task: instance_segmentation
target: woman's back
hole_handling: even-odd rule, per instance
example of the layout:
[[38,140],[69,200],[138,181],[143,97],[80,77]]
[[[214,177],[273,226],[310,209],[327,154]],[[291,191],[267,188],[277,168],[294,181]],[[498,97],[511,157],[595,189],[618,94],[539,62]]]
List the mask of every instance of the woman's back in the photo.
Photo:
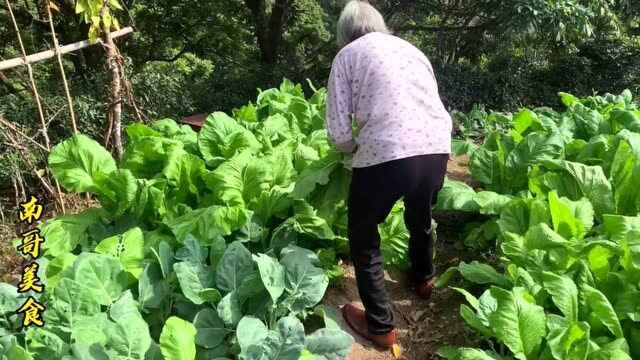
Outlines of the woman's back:
[[374,32],[361,37],[343,48],[335,58],[329,85],[328,112],[328,128],[332,139],[338,142],[345,131],[345,121],[336,121],[352,113],[356,115],[360,129],[357,141],[358,150],[354,160],[354,166],[361,167],[412,156],[450,152],[451,118],[440,100],[436,81],[431,65],[425,55],[411,44],[395,36]]

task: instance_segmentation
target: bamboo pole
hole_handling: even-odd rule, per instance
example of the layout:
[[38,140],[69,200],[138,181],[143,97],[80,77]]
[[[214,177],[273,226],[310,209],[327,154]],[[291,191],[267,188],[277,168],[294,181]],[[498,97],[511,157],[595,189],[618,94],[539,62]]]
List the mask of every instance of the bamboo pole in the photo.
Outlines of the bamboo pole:
[[59,45],[56,34],[53,22],[51,9],[49,4],[49,0],[45,0],[45,7],[51,32],[52,39],[54,47],[54,51],[56,55],[60,71],[61,78],[62,80],[66,98],[68,104],[71,123],[74,134],[78,134],[77,126],[76,121],[72,100],[67,80],[62,61],[62,58],[59,49]]
[[[0,71],[26,65],[53,58],[57,55],[53,49],[26,56],[26,60],[24,57],[0,61]],[[58,53],[62,55],[80,50],[96,44],[91,42],[90,40],[84,40],[72,44],[64,45],[59,47]],[[115,38],[132,33],[134,28],[127,27],[111,33],[111,37]],[[100,39],[97,43],[101,43]]]
[[[36,101],[38,113],[41,123],[42,128],[41,130],[45,143],[44,145],[48,152],[51,149],[49,136],[48,135],[46,122],[40,98],[33,74],[33,69],[27,58],[27,55],[18,25],[16,20],[9,0],[5,0],[6,5],[12,21],[13,25],[26,67],[27,67],[30,85]],[[54,180],[57,192],[58,200],[63,214],[66,213],[64,201],[61,189],[57,180]],[[27,156],[25,158],[31,166],[35,169],[35,166],[33,166]],[[44,185],[40,175],[35,171],[36,175]],[[56,194],[51,191],[50,194]]]

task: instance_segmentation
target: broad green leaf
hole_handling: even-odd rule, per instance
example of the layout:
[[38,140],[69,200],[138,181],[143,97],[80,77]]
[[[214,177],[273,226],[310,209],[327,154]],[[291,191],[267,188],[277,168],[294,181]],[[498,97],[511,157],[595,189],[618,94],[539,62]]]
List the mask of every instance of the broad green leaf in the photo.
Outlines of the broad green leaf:
[[581,360],[585,359],[589,351],[589,345],[590,329],[588,324],[584,322],[572,322],[561,328],[551,328],[547,337],[548,346],[551,352],[556,359],[572,359]]
[[[164,217],[167,213],[167,206],[166,191],[167,185],[164,179],[156,178],[152,180],[138,179],[138,191],[135,197],[136,201],[132,205],[128,212],[141,224],[145,224],[154,227],[158,224],[158,219]],[[162,230],[157,229],[147,233],[161,234],[166,236]],[[146,244],[152,246],[155,244]]]
[[254,122],[258,121],[256,110],[252,102],[249,103],[249,104],[238,109],[233,109],[233,117],[238,120],[248,122]]
[[116,351],[119,359],[143,360],[147,351],[151,344],[151,339],[148,326],[142,318],[139,313],[130,312],[124,315],[119,319],[110,337],[107,345]]
[[147,136],[143,136],[133,140],[124,150],[122,161],[120,164],[121,168],[130,170],[137,179],[151,179],[159,175],[167,166],[170,160],[187,154],[185,150],[183,142],[163,137]]
[[145,355],[145,360],[164,360],[161,350],[160,346],[156,343],[152,341],[151,345],[146,354]]
[[122,266],[118,260],[112,257],[105,255],[90,253],[81,253],[75,261],[73,268],[75,281],[79,283],[88,290],[89,295],[102,305],[111,305],[114,300],[124,291],[128,284],[126,274]]
[[[147,136],[162,137],[164,133],[154,130],[153,128],[142,123],[134,123],[126,126],[125,131],[128,136],[134,141],[142,137]],[[175,128],[179,126],[174,123]]]
[[[80,283],[68,278],[62,278],[54,288],[48,310],[45,314],[45,320],[54,323],[66,332],[72,332],[76,326],[76,324],[81,316],[90,316],[100,312],[100,305],[98,295]],[[22,304],[18,304],[13,310],[17,309]]]
[[523,288],[514,288],[510,291],[493,287],[490,294],[497,300],[497,310],[491,315],[490,324],[495,333],[497,338],[509,348],[517,359],[524,360],[536,358],[544,335],[546,334],[544,309],[533,302],[531,296],[527,294]]
[[274,229],[271,236],[270,245],[270,250],[279,255],[282,249],[286,248],[292,244],[296,243],[297,238],[298,234],[295,229],[297,227],[294,218],[290,218]]
[[215,195],[216,199],[222,203],[232,206],[243,206],[259,195],[264,191],[268,191],[275,181],[272,164],[264,159],[259,159],[250,151],[243,151],[223,163],[213,171],[205,175],[204,178],[208,188],[212,190]]
[[295,222],[295,229],[300,233],[307,234],[319,239],[333,239],[335,235],[327,223],[325,219],[320,218],[316,213],[312,206],[305,202],[297,199],[294,203],[294,208],[295,214],[294,218]]
[[57,257],[71,252],[80,244],[86,242],[89,238],[88,231],[91,226],[100,221],[101,211],[94,209],[90,209],[74,215],[63,215],[46,221],[39,225],[40,235],[47,240],[41,245],[46,257]]
[[315,190],[318,185],[327,185],[331,174],[341,163],[342,155],[337,152],[329,152],[328,155],[307,165],[300,174],[293,191],[290,196],[296,199],[304,199]]
[[226,332],[224,322],[219,317],[217,313],[214,309],[203,309],[196,315],[193,321],[197,332],[196,335],[195,342],[198,346],[202,346],[206,348],[214,348],[220,345],[225,340]]
[[474,310],[478,310],[479,304],[479,300],[465,289],[454,287],[450,288],[458,292],[463,295],[469,304]]
[[285,270],[285,295],[288,299],[285,300],[285,304],[290,311],[294,313],[301,313],[306,309],[314,306],[320,302],[324,295],[329,281],[321,268],[315,267],[305,255],[299,252],[292,252],[283,256],[280,261]]
[[45,329],[32,327],[27,330],[25,336],[26,350],[38,359],[58,359],[69,352],[70,348],[68,344],[55,334]]
[[260,149],[260,144],[254,135],[235,120],[222,112],[216,112],[208,116],[198,136],[198,145],[205,161],[212,164],[232,157],[236,152],[246,148],[255,149]]
[[258,358],[256,355],[260,354],[260,358],[264,357],[268,359],[298,360],[304,348],[305,336],[304,327],[298,318],[291,316],[287,316],[280,319],[276,325],[278,331],[270,331],[265,339],[259,345],[251,346],[249,348],[247,357],[250,359]]
[[502,189],[503,184],[502,184],[504,176],[504,164],[501,160],[497,151],[492,151],[484,147],[481,147],[475,151],[471,156],[470,167],[471,173],[473,178],[487,185],[488,189],[497,191]]
[[[72,350],[72,354],[64,356],[61,360],[109,360],[109,354],[107,350],[102,345],[98,344],[87,345],[81,344],[76,343],[71,346]],[[153,360],[163,360],[161,359],[156,359],[150,358]]]
[[616,338],[620,338],[624,337],[620,323],[620,322],[609,300],[598,290],[588,285],[583,285],[581,290],[585,293],[588,304],[596,315],[599,320],[607,327]]
[[205,173],[205,163],[200,157],[190,154],[178,154],[174,153],[169,158],[166,166],[163,171],[168,183],[172,188],[169,195],[179,202],[187,202],[192,201],[194,202],[199,200],[201,191],[205,188],[202,177]]
[[241,355],[246,354],[250,347],[258,345],[267,338],[269,331],[262,321],[252,316],[246,316],[239,322],[236,334],[241,351]]
[[475,202],[478,204],[480,213],[485,214],[497,215],[501,213],[504,208],[513,200],[513,197],[509,195],[504,195],[489,191],[479,191],[475,196]]
[[164,277],[160,268],[160,266],[154,263],[150,263],[145,268],[138,280],[138,301],[140,304],[141,309],[159,309],[161,305],[170,292],[169,286]]
[[210,267],[202,264],[198,264],[191,262],[180,262],[173,265],[175,271],[181,288],[184,295],[195,304],[202,304],[207,300],[203,298],[202,293],[205,289],[213,287],[215,283],[214,272]]
[[196,348],[195,344],[196,334],[196,327],[191,323],[174,316],[173,316],[168,319],[163,328],[160,337],[160,347],[163,355],[166,360],[194,360],[196,356]]
[[184,246],[178,249],[175,254],[175,260],[182,261],[191,262],[195,264],[205,264],[207,257],[207,248],[201,245],[199,241],[191,234],[187,234],[183,242]]
[[239,288],[245,278],[254,272],[254,264],[251,253],[247,249],[241,242],[237,241],[230,244],[218,264],[216,270],[216,286],[224,293],[229,293]]
[[437,278],[434,283],[434,287],[438,289],[443,287],[447,285],[451,280],[458,272],[458,267],[449,267],[444,273],[437,277]]
[[314,266],[318,267],[322,267],[322,264],[317,254],[314,252],[306,248],[293,245],[289,245],[281,250],[280,255],[281,260],[286,256],[292,253],[297,253],[307,258]]
[[551,295],[554,302],[561,311],[571,322],[578,322],[578,290],[575,283],[571,278],[554,274],[550,272],[544,272],[543,275],[545,290]]
[[517,198],[509,203],[502,211],[498,223],[500,230],[503,235],[509,232],[518,235],[524,235],[528,230],[531,227],[541,223],[550,223],[549,209],[547,203],[540,199],[531,199]]
[[139,314],[139,305],[134,299],[132,294],[129,289],[121,294],[111,306],[109,309],[109,316],[113,321],[117,322],[124,316],[130,313]]
[[232,291],[223,297],[221,301],[217,304],[217,311],[218,315],[223,322],[229,327],[233,329],[237,326],[243,315],[241,311],[241,305],[239,297],[236,291]]
[[[46,268],[46,272],[47,288],[54,289],[61,278],[66,277],[70,278],[73,277],[73,264],[77,256],[70,253],[66,253],[57,257],[56,257],[50,261]],[[0,308],[0,315],[2,312]]]
[[470,155],[479,147],[471,141],[468,140],[452,139],[451,148],[453,156]]
[[305,349],[312,353],[317,360],[336,360],[346,358],[349,354],[354,341],[353,337],[347,333],[339,329],[320,329],[308,336],[305,341]]
[[213,241],[211,247],[209,257],[211,266],[216,268],[224,254],[226,250],[226,240],[222,237],[216,237]]
[[208,302],[215,303],[219,302],[222,298],[221,294],[217,289],[213,288],[207,288],[202,290],[199,294],[200,298]]
[[589,354],[587,358],[589,360],[632,360],[628,353],[629,351],[628,346],[625,339],[619,339],[612,342]]
[[10,284],[4,283],[0,283],[0,316],[6,316],[15,313],[17,309],[19,309],[26,299],[26,297],[22,294],[18,293],[18,288]]
[[285,274],[283,267],[277,260],[267,255],[261,254],[253,255],[253,259],[257,265],[263,285],[269,293],[274,303],[276,303],[277,299],[281,296],[285,288],[284,282]]
[[479,349],[467,348],[458,348],[450,359],[461,360],[498,360],[503,359],[496,354],[489,351],[484,351]]
[[170,245],[167,242],[163,241],[158,244],[157,251],[155,248],[151,248],[157,259],[164,278],[168,278],[173,271],[173,265],[175,261],[174,253]]
[[578,163],[560,160],[547,160],[542,162],[545,167],[551,170],[559,171],[563,178],[564,184],[562,188],[558,188],[558,195],[567,197],[571,200],[577,201],[584,197],[588,198],[591,202],[597,218],[601,218],[603,214],[613,213],[615,207],[611,183],[604,174],[601,167],[597,166],[589,166]]
[[479,284],[492,284],[504,286],[510,286],[511,284],[510,280],[505,276],[500,274],[489,265],[480,263],[478,261],[474,261],[469,264],[462,262],[459,264],[458,269],[461,275],[467,280]]
[[620,264],[628,271],[640,271],[640,243],[637,242],[640,237],[640,216],[633,217],[629,217],[613,215],[605,215],[603,220],[604,232],[614,241],[619,244],[623,254],[620,258]]
[[603,116],[595,110],[590,109],[579,102],[573,102],[567,114],[571,117],[576,125],[575,137],[587,140],[598,134],[599,129],[604,120]]
[[12,341],[6,350],[5,349],[4,355],[7,359],[16,360],[34,360],[33,356],[29,353],[26,349],[19,345],[14,337]]
[[616,209],[616,213],[622,215],[636,215],[640,209],[640,196],[637,191],[636,185],[640,180],[640,139],[640,134],[630,132],[626,128],[616,135],[620,141],[611,165],[610,179],[614,190],[614,197]]
[[52,148],[48,161],[51,172],[61,185],[70,191],[75,192],[90,192],[94,191],[95,182],[95,174],[99,172],[104,174],[108,174],[116,170],[116,165],[115,161],[109,152],[102,147],[99,143],[82,134],[77,134]]
[[237,241],[244,243],[256,243],[260,242],[266,230],[262,227],[259,219],[254,216],[247,221],[247,223],[238,230],[231,234],[227,239],[232,242]]
[[621,242],[625,240],[629,240],[640,236],[640,216],[631,217],[615,215],[605,215],[603,219],[604,231],[611,239],[617,242]]
[[[565,198],[559,198],[555,189],[548,194],[552,222],[555,231],[566,239],[576,238],[577,239],[582,239],[593,224],[593,211],[591,208],[591,204],[588,200],[584,199],[576,207],[575,203]],[[574,213],[575,209],[583,215],[583,220],[576,217]]]
[[481,209],[476,200],[476,192],[468,185],[462,182],[445,179],[443,187],[438,194],[438,201],[434,208],[444,210],[456,210],[470,212],[476,212]]
[[393,209],[383,224],[379,225],[379,231],[381,238],[380,250],[385,264],[401,268],[409,268],[409,233],[406,228],[402,211],[399,209]]
[[291,185],[285,188],[276,186],[264,191],[250,202],[248,206],[248,209],[254,212],[257,217],[264,223],[267,223],[274,216],[281,218],[285,218],[293,204],[293,199],[291,199],[289,195],[293,188],[293,184],[289,184]]
[[535,225],[531,226],[524,236],[524,244],[527,251],[538,249],[543,250],[550,250],[555,248],[559,248],[563,249],[567,247],[567,240],[553,230],[545,223]]
[[493,335],[493,331],[484,325],[475,312],[465,304],[461,304],[460,309],[460,315],[468,324],[476,329],[487,338],[491,338]]
[[88,316],[78,315],[74,325],[71,337],[75,344],[80,344],[88,347],[94,344],[106,345],[109,339],[109,337],[116,325],[114,322],[109,319],[106,313],[97,313],[96,315]]
[[640,133],[640,112],[636,111],[625,110],[619,109],[615,109],[611,111],[609,120],[620,130],[625,129],[633,132]]
[[144,237],[141,229],[136,227],[120,235],[118,235],[102,240],[94,250],[98,253],[109,255],[119,260],[125,270],[131,274],[134,278],[138,278],[143,270],[144,250]]
[[135,200],[136,195],[138,191],[138,184],[132,173],[127,169],[119,169],[107,174],[99,172],[93,174],[94,183],[93,192],[97,193],[102,207],[110,213],[114,217],[122,216],[131,206]]
[[544,160],[551,160],[559,158],[562,153],[564,145],[560,134],[556,133],[546,134],[539,132],[534,132],[527,135],[508,156],[505,163],[505,170],[507,178],[510,180],[510,186],[515,189],[524,188],[528,181],[528,167],[536,164]]
[[226,236],[243,226],[251,215],[249,211],[243,208],[235,206],[230,207],[214,205],[209,207],[194,210],[172,220],[167,224],[180,243],[186,238],[187,234],[192,234],[204,244],[210,244],[217,236]]
[[325,328],[334,329],[341,329],[341,317],[335,309],[330,307],[322,304],[315,307],[314,312],[317,315],[323,318]]

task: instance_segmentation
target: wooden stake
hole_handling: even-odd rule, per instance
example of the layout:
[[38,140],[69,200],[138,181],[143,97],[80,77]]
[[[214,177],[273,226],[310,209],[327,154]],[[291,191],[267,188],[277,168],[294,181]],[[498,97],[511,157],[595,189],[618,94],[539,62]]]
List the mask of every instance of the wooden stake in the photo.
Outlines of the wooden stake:
[[[33,70],[31,65],[27,59],[27,55],[18,25],[16,20],[9,0],[5,0],[6,5],[12,21],[17,38],[28,72],[29,80],[32,91],[35,97],[38,113],[41,123],[42,128],[41,131],[45,142],[44,146],[49,152],[51,148],[49,136],[48,135],[46,122],[39,95],[33,74]],[[60,205],[63,213],[65,213],[65,207],[61,189],[57,180],[54,180]],[[45,187],[47,186],[27,156],[23,157],[27,160],[28,164],[32,166],[36,175]],[[55,195],[50,189],[46,189],[52,194]]]
[[67,100],[72,127],[74,134],[78,134],[76,120],[72,100],[69,89],[67,80],[62,61],[61,55],[59,51],[59,46],[53,22],[52,17],[51,8],[50,10],[49,0],[45,0],[45,7],[48,18],[53,43],[54,47],[54,51],[56,55],[60,71],[61,78],[63,83],[65,94]]

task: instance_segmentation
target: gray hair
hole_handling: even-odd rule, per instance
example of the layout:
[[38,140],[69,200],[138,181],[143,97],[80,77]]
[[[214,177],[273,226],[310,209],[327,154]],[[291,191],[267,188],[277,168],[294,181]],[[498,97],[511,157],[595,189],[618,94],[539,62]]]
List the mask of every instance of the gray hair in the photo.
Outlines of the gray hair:
[[348,2],[341,14],[337,24],[337,44],[340,49],[364,35],[373,32],[390,33],[383,17],[380,12],[366,1],[353,0]]

